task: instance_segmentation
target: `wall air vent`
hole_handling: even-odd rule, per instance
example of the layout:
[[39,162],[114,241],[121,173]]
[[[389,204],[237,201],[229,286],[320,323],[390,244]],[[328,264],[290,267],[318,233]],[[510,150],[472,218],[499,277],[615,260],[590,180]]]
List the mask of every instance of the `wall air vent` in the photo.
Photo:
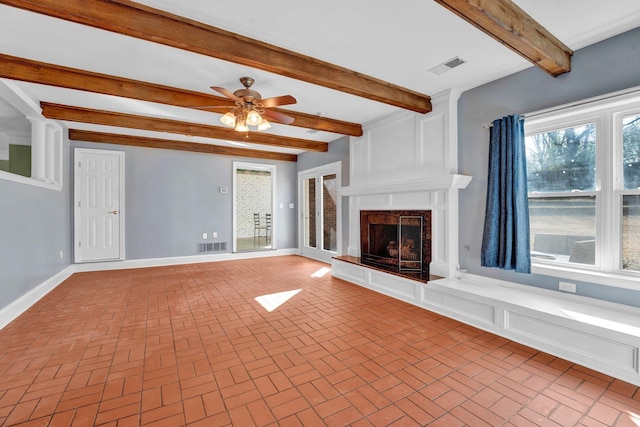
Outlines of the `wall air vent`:
[[215,242],[213,243],[198,243],[197,247],[198,245],[197,251],[198,253],[221,252],[226,252],[227,250],[227,242]]
[[213,251],[213,243],[199,243],[198,246],[198,253],[214,252]]
[[467,61],[458,57],[455,57],[428,70],[433,74],[440,75],[446,72],[467,62]]

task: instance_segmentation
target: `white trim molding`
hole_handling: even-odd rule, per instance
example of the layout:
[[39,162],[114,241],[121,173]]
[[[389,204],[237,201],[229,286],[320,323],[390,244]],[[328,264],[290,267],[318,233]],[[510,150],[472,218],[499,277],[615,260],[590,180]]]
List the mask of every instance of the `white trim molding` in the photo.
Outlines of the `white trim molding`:
[[245,259],[260,258],[277,256],[296,255],[300,254],[299,248],[291,249],[270,250],[262,251],[214,254],[191,256],[130,260],[106,262],[95,262],[91,263],[75,264],[74,272],[80,272],[103,271],[167,266],[214,262]]

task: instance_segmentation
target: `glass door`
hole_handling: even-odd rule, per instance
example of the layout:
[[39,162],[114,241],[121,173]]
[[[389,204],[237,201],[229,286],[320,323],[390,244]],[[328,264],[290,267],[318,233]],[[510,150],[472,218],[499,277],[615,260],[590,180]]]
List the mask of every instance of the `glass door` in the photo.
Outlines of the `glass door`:
[[340,186],[340,178],[341,162],[299,173],[301,225],[301,239],[300,246],[302,255],[330,263],[332,257],[338,253],[340,231],[340,201],[337,190]]
[[303,178],[303,202],[304,240],[303,247],[317,249],[317,225],[316,218],[317,214],[316,199],[316,177]]

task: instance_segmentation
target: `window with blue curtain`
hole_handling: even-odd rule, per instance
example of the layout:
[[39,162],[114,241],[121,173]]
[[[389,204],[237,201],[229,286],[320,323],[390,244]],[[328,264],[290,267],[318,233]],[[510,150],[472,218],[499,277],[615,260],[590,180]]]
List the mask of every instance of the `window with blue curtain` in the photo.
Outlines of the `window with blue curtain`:
[[529,274],[531,269],[527,180],[524,129],[524,119],[518,115],[510,115],[493,121],[490,131],[489,162],[485,219],[481,252],[481,266],[494,267]]

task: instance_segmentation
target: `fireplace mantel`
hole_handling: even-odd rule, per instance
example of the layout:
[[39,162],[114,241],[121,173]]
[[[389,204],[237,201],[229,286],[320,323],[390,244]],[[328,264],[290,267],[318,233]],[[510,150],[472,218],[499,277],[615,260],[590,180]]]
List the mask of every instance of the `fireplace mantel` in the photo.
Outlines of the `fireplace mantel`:
[[400,193],[422,191],[430,191],[450,189],[465,189],[472,180],[471,176],[456,174],[449,174],[440,176],[400,182],[386,184],[364,185],[342,187],[338,192],[340,196],[352,196],[382,194]]

